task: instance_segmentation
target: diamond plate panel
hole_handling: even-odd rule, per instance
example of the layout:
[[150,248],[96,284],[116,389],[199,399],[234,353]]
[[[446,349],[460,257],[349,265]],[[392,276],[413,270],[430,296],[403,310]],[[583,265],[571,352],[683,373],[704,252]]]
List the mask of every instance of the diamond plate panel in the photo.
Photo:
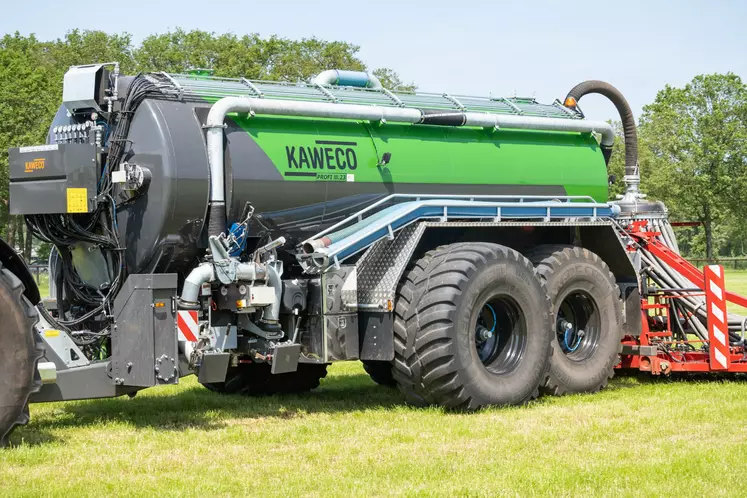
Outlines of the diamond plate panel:
[[414,251],[425,229],[432,227],[447,227],[451,226],[470,227],[549,226],[601,226],[613,224],[608,220],[586,221],[578,221],[574,219],[563,221],[494,221],[472,222],[440,222],[428,221],[410,225],[397,232],[393,241],[385,238],[378,241],[361,257],[357,264],[358,272],[358,304],[359,310],[368,309],[375,309],[386,310],[388,300],[394,300],[397,286],[402,274]]
[[393,240],[385,238],[375,243],[361,258],[358,263],[358,298],[359,308],[366,307],[366,308],[377,307],[382,310],[386,310],[388,300],[393,300],[400,277],[411,257],[417,244],[426,228],[424,223],[410,225],[397,232]]

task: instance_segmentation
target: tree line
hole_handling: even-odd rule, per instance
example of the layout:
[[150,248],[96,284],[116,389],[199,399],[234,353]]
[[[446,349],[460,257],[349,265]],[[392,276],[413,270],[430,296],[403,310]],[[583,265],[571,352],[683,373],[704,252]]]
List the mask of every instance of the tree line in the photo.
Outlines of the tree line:
[[[0,235],[29,259],[32,255],[32,244],[21,217],[10,217],[8,213],[8,148],[45,142],[51,120],[61,103],[63,75],[70,66],[98,62],[118,61],[123,74],[156,71],[178,73],[197,68],[211,68],[216,76],[296,82],[307,80],[325,69],[340,68],[359,70],[369,69],[358,56],[359,47],[351,43],[310,38],[295,40],[274,36],[264,38],[256,34],[240,36],[232,34],[216,34],[198,30],[188,31],[178,29],[167,33],[150,35],[137,45],[129,33],[111,34],[100,31],[71,30],[63,38],[50,41],[39,40],[33,35],[7,34],[0,41]],[[388,68],[377,68],[372,70],[387,88],[410,90],[415,86],[403,82],[395,71]],[[41,247],[36,256],[46,256],[49,248]]]
[[[297,82],[304,81],[323,70],[333,68],[360,70],[369,69],[358,56],[359,46],[345,42],[307,38],[296,40],[273,36],[218,34],[198,30],[188,31],[178,30],[152,35],[135,45],[129,33],[113,34],[96,31],[71,30],[62,38],[50,41],[39,40],[33,35],[7,34],[0,41],[0,235],[30,259],[33,245],[20,218],[8,216],[8,149],[17,146],[44,143],[50,122],[61,102],[62,78],[69,66],[94,62],[119,61],[123,73],[161,71],[177,73],[196,68],[211,68],[217,76]],[[654,101],[645,107],[639,121],[639,160],[643,189],[651,198],[665,201],[673,220],[699,222],[698,226],[678,229],[678,237],[683,254],[693,257],[741,256],[747,253],[747,88],[738,75],[729,73],[697,76],[682,88],[667,86],[658,93]],[[621,193],[624,167],[623,136],[618,122],[619,134],[609,171],[619,179],[610,189],[611,199]],[[373,71],[389,89],[412,90],[415,84],[403,82],[396,72],[387,68],[377,68]],[[37,252],[42,256],[49,250],[43,247]]]

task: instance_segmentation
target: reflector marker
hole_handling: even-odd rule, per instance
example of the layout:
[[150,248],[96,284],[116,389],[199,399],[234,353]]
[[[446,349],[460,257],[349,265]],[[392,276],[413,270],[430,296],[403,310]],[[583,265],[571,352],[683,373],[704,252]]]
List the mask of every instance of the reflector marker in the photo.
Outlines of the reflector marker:
[[716,303],[711,303],[711,311],[714,316],[723,324],[725,324],[723,312],[717,307]]
[[178,340],[183,341],[196,342],[199,334],[198,313],[196,310],[190,310],[186,311],[177,311],[177,322]]
[[727,361],[727,359],[721,351],[717,350],[715,350],[715,358],[718,362],[724,369],[728,368]]
[[725,345],[725,336],[724,332],[719,329],[718,327],[714,326],[714,336],[719,343],[723,345],[724,343]]
[[704,286],[706,295],[710,366],[711,370],[728,370],[730,362],[730,354],[726,305],[724,298],[725,294],[724,275],[721,266],[714,265],[704,267]]

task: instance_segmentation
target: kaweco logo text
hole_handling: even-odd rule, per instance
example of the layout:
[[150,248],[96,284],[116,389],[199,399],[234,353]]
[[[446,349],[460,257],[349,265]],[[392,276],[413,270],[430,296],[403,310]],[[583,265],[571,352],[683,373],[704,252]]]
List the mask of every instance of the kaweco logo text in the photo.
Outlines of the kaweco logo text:
[[41,170],[45,168],[45,158],[37,158],[30,161],[25,162],[25,172],[27,173],[32,172],[37,170]]
[[[315,177],[319,180],[336,180],[345,181],[347,175],[339,174],[345,170],[354,171],[358,165],[358,160],[355,148],[358,143],[352,142],[316,140],[314,146],[285,146],[288,167],[289,171],[285,171],[285,176]],[[335,174],[330,174],[332,170],[339,173]]]

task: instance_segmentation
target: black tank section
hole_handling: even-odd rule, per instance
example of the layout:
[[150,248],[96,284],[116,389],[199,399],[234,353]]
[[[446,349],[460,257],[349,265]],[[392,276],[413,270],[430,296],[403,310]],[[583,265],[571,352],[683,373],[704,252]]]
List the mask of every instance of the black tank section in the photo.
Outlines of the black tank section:
[[123,160],[149,169],[153,177],[145,193],[121,204],[117,216],[121,236],[127,249],[126,254],[128,269],[132,272],[153,272],[181,270],[192,264],[204,245],[198,243],[207,208],[209,181],[207,156],[201,124],[192,106],[173,101],[148,100],[144,101],[134,115],[128,138],[131,142]]
[[[210,176],[203,124],[211,107],[209,103],[183,102],[172,100],[146,99],[135,112],[128,137],[128,150],[123,160],[151,170],[152,179],[146,192],[131,199],[120,192],[115,197],[118,207],[117,217],[121,239],[126,247],[126,262],[129,273],[160,272],[187,273],[207,248],[206,219],[208,204]],[[297,243],[382,197],[393,193],[466,194],[513,194],[562,195],[566,194],[564,186],[472,185],[372,183],[322,182],[301,182],[285,181],[270,159],[246,131],[227,118],[225,133],[225,168],[227,213],[229,224],[237,220],[248,201],[255,207],[255,216],[251,224],[250,241],[256,244],[282,235],[289,241],[283,251],[291,251]],[[57,114],[52,126],[74,123],[62,107]],[[283,259],[293,261],[287,253]]]

